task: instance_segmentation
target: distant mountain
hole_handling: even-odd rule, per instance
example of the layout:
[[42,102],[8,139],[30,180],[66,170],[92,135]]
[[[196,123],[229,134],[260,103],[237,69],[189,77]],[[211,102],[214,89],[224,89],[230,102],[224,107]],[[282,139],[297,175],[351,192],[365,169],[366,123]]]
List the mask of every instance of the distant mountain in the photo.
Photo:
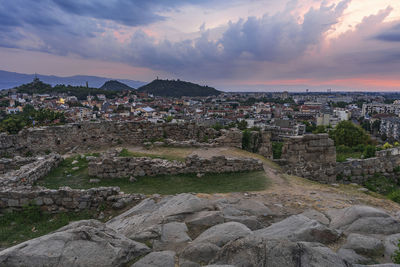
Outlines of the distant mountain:
[[[42,81],[51,85],[62,84],[76,86],[86,86],[86,82],[88,82],[89,87],[93,87],[98,88],[111,79],[109,78],[93,76],[77,76],[63,77],[42,75],[38,74],[37,77]],[[22,84],[31,83],[36,74],[24,74],[12,72],[4,71],[0,70],[0,89],[8,89],[16,87]],[[122,79],[119,81],[133,88],[137,88],[147,83],[139,81]]]
[[106,90],[115,91],[134,90],[135,89],[127,85],[116,80],[111,80],[106,82],[98,89]]
[[159,96],[179,97],[184,96],[204,96],[219,95],[221,92],[211,87],[203,86],[189,82],[182,81],[178,80],[161,80],[157,79],[148,84],[138,88],[138,91],[150,93]]

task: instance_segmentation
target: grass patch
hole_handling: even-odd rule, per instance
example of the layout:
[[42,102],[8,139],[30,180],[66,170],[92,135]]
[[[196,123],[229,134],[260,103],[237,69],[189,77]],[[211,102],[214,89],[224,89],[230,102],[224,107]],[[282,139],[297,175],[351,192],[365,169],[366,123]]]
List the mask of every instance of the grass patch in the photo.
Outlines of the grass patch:
[[[42,186],[53,189],[57,189],[63,186],[68,186],[72,188],[87,188],[94,187],[93,184],[89,184],[88,166],[88,162],[85,157],[82,157],[78,155],[64,159],[57,168],[55,168],[45,177],[37,181],[36,184]],[[89,185],[86,187],[80,187],[87,183]],[[75,164],[71,164],[75,161]]]
[[[55,169],[51,171],[48,175],[37,182],[37,184],[52,189],[57,189],[62,186],[68,186],[75,189],[85,189],[102,186],[119,186],[123,192],[127,193],[162,194],[172,194],[188,192],[207,193],[222,193],[252,191],[260,191],[266,189],[268,185],[268,179],[264,171],[214,174],[205,174],[203,177],[199,178],[194,174],[164,175],[149,177],[138,177],[138,181],[131,183],[128,178],[110,179],[102,179],[100,183],[94,184],[88,182],[92,177],[89,176],[87,167],[88,163],[86,159],[79,156],[76,156],[66,159]],[[73,170],[74,167],[79,167],[79,170]],[[73,160],[78,162],[72,165]]]
[[227,173],[219,174],[205,174],[203,177],[199,178],[195,174],[163,175],[151,177],[140,177],[135,183],[129,182],[128,178],[124,178],[113,180],[109,180],[103,179],[99,185],[102,186],[119,186],[121,190],[127,193],[159,194],[166,195],[188,192],[203,193],[226,193],[233,192],[260,191],[266,189],[268,185],[268,179],[263,171],[259,171],[257,172]]
[[375,175],[367,180],[364,184],[365,187],[371,191],[377,193],[381,194],[385,196],[389,199],[395,202],[400,203],[400,184],[396,183],[395,181],[380,174],[375,174]]
[[163,159],[171,161],[175,160],[183,162],[185,159],[184,157],[175,155],[170,155],[164,154],[162,155],[149,153],[134,151],[130,151],[124,148],[120,153],[119,156],[122,157],[145,157]]
[[347,159],[352,158],[356,159],[360,159],[363,154],[362,152],[337,152],[336,157],[336,161],[339,162],[345,162]]
[[34,205],[24,207],[22,211],[16,211],[3,214],[0,218],[0,247],[8,247],[25,241],[34,238],[47,234],[60,228],[66,225],[70,222],[74,221],[94,218],[94,212],[90,211],[74,212],[54,214],[41,212],[39,207]]

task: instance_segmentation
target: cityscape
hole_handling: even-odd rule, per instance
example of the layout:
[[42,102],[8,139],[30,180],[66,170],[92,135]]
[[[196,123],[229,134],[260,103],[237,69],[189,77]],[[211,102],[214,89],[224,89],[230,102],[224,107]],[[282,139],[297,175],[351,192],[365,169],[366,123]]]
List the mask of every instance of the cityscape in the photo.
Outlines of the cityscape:
[[11,267],[115,267],[283,267],[400,267],[400,8],[398,0],[284,0],[280,1],[260,0],[171,1],[147,0],[48,0],[44,1],[0,0],[0,266]]

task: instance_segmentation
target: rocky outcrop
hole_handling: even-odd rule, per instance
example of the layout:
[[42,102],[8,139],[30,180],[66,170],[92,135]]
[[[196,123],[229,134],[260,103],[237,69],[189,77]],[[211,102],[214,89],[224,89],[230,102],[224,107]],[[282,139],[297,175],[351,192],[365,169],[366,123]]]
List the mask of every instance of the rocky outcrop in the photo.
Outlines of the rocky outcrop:
[[280,267],[284,266],[289,267],[306,266],[310,267],[333,266],[337,266],[348,267],[349,265],[335,253],[328,248],[318,243],[298,242],[294,242],[283,239],[284,240],[271,239],[254,235],[240,239],[230,243],[220,250],[212,261],[215,264],[230,264],[236,266],[257,266]]
[[149,248],[143,244],[131,240],[107,227],[102,223],[93,220],[76,222],[62,228],[55,232],[23,243],[0,252],[0,266],[30,266],[34,267],[51,266],[80,266],[84,267],[99,266],[121,266],[126,263],[149,252]]
[[153,252],[147,255],[132,265],[131,267],[150,267],[148,266],[155,267],[175,267],[175,252],[171,251],[163,251],[161,252]]
[[255,231],[254,234],[257,236],[265,237],[271,239],[286,239],[294,241],[299,241],[318,242],[326,244],[332,243],[339,239],[341,233],[333,229],[331,229],[315,220],[310,219],[302,215],[294,215],[289,217],[266,228]]
[[[211,266],[330,266],[334,267],[339,266],[353,267],[379,262],[390,262],[390,257],[397,248],[399,234],[386,235],[394,230],[399,221],[382,210],[365,206],[354,206],[338,210],[321,211],[309,210],[297,215],[290,215],[283,219],[276,215],[261,202],[250,199],[216,198],[207,199],[191,194],[181,194],[173,196],[148,198],[105,224],[93,220],[76,222],[48,235],[23,243],[0,252],[0,266],[20,266],[30,262],[29,266],[41,266],[48,262],[50,266],[126,266],[131,263],[133,267],[150,266],[177,266],[188,267]],[[363,231],[353,226],[363,219],[374,219],[384,221],[394,220],[391,230],[384,230],[377,224],[370,224],[373,230]],[[250,218],[258,223],[255,231],[239,222],[238,219]],[[148,244],[151,248],[146,247],[143,243]],[[336,248],[335,252],[329,248]]]

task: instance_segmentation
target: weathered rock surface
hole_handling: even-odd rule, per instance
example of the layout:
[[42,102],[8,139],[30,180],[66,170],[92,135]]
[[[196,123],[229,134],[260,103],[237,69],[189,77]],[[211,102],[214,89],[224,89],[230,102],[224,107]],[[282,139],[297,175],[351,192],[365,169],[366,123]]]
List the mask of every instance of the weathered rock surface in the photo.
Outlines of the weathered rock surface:
[[230,241],[243,237],[252,233],[250,229],[244,225],[236,222],[229,222],[221,224],[212,227],[205,231],[192,242],[197,243],[206,242],[214,244],[221,247]]
[[331,219],[330,227],[336,229],[345,229],[357,220],[361,218],[370,217],[377,217],[381,218],[390,217],[387,213],[379,209],[373,207],[356,205],[344,209],[338,210],[332,210],[328,211],[328,215]]
[[254,231],[254,235],[263,237],[271,239],[288,239],[292,241],[297,241],[318,242],[326,244],[334,242],[339,238],[341,234],[337,231],[329,228],[323,225],[316,220],[312,220],[302,215],[293,215],[279,222],[275,223],[268,227],[260,230]]
[[354,251],[355,250],[342,248],[338,250],[337,254],[342,258],[348,262],[354,264],[367,264],[371,263],[371,260],[361,255],[358,254]]
[[146,240],[158,238],[161,234],[161,225],[173,221],[183,221],[188,216],[199,211],[211,209],[210,203],[206,200],[202,199],[190,194],[181,194],[176,196],[163,198],[158,204],[153,199],[145,200],[137,206],[118,216],[108,222],[107,226],[128,237],[134,240]]
[[135,258],[144,255],[151,250],[143,244],[133,241],[117,233],[100,222],[93,220],[87,220],[72,223],[62,228],[57,231],[41,237],[30,240],[0,252],[0,266],[66,266],[100,266],[121,266]]
[[347,241],[343,248],[351,249],[355,251],[356,253],[361,254],[368,256],[374,257],[375,256],[381,256],[383,255],[384,247],[382,242],[378,239],[371,237],[358,234],[351,234],[347,237]]
[[328,248],[318,243],[298,242],[293,242],[285,240],[268,239],[264,237],[252,235],[229,243],[220,250],[212,262],[216,264],[231,264],[235,266],[245,266],[292,267],[305,266],[310,267],[333,266],[339,266],[348,267],[349,265],[335,253]]
[[188,229],[185,223],[174,222],[170,222],[161,226],[161,234],[160,239],[153,242],[153,249],[158,251],[161,250],[172,250],[177,251],[184,247],[187,243],[191,241],[191,239],[187,233]]
[[311,209],[300,214],[310,219],[315,220],[324,225],[329,225],[330,222],[327,216],[324,214],[318,211]]
[[232,199],[220,199],[215,202],[216,206],[220,209],[225,216],[240,216],[245,215],[266,216],[271,214],[270,209],[263,204],[257,201],[249,199],[236,199],[230,198]]
[[163,251],[161,252],[154,252],[150,253],[132,265],[131,267],[174,267],[175,265],[175,252],[171,251]]
[[214,258],[217,253],[220,249],[219,247],[211,243],[206,242],[203,242],[199,243],[193,243],[189,245],[181,252],[180,257],[197,263],[207,263],[212,259]]

